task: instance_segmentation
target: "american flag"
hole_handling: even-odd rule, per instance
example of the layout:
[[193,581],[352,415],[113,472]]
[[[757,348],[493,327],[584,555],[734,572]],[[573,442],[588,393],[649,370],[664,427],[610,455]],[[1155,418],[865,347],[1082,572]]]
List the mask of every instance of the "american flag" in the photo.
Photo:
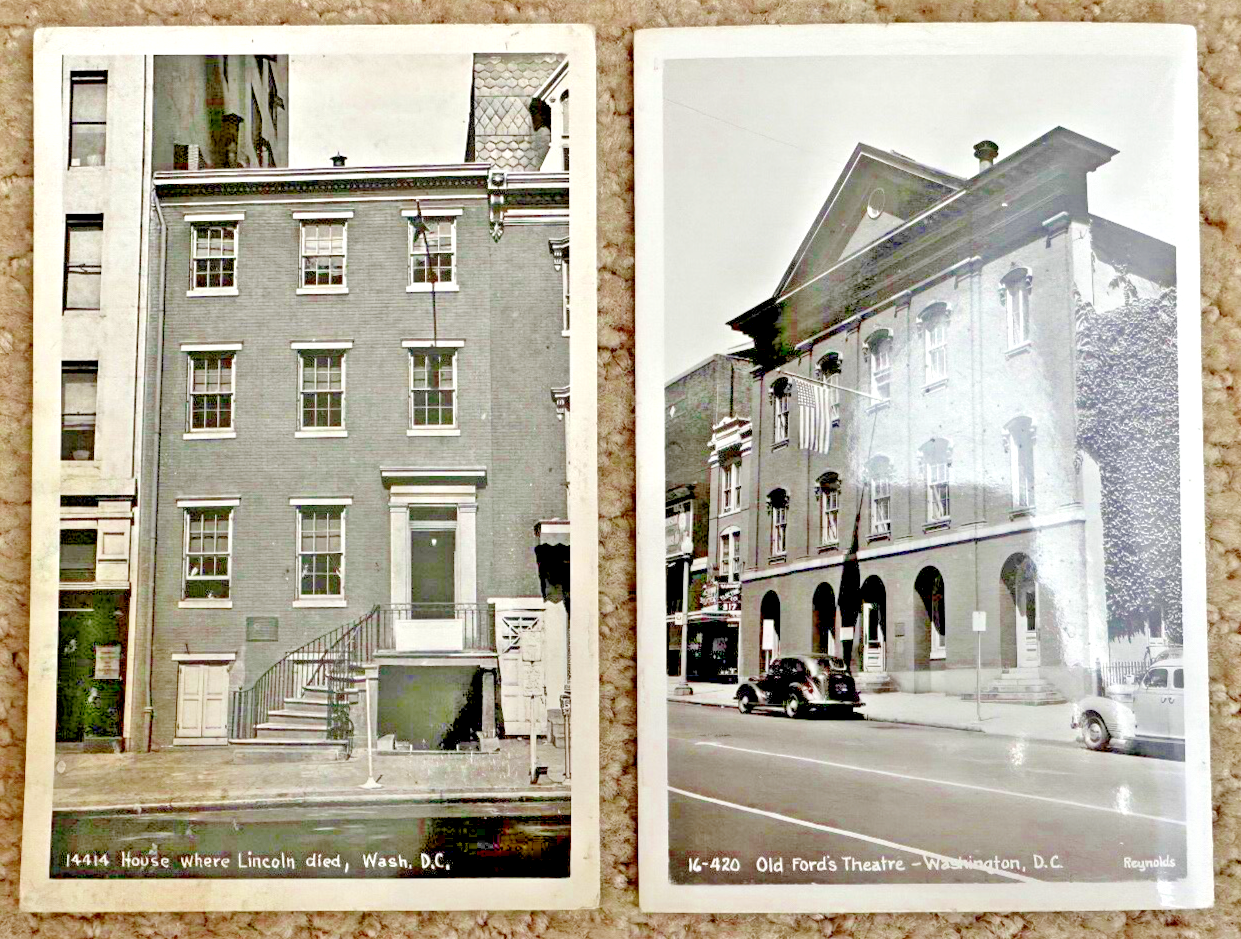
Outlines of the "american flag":
[[828,385],[791,375],[799,410],[800,447],[826,455],[830,451],[831,421]]

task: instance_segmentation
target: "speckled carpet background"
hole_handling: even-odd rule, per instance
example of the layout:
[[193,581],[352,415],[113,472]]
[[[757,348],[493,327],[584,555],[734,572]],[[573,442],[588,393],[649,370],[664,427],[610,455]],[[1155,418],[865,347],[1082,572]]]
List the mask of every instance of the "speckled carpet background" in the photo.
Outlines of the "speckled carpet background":
[[[551,0],[408,0],[229,0],[178,2],[170,0],[1,0],[0,119],[0,936],[289,937],[731,937],[854,936],[883,939],[962,936],[977,939],[1241,935],[1241,717],[1241,401],[1233,377],[1241,368],[1241,170],[1241,0],[1160,3],[1155,0],[845,0],[836,3],[805,0]],[[1213,763],[1217,907],[1210,911],[1082,914],[765,916],[645,915],[637,911],[634,585],[632,39],[636,28],[774,23],[943,21],[973,20],[1182,22],[1198,27],[1200,90],[1202,297]],[[597,31],[599,79],[599,439],[601,538],[601,669],[602,907],[575,913],[350,913],[29,915],[17,911],[25,735],[29,548],[33,155],[31,49],[34,29],[54,25],[367,24],[548,21],[593,23]]]

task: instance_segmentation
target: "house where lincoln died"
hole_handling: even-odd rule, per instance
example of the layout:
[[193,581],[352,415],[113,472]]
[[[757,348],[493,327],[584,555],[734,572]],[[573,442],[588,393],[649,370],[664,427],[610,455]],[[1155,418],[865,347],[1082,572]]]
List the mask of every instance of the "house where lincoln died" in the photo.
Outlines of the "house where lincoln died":
[[[726,576],[741,579],[740,674],[754,674],[780,652],[845,652],[839,612],[841,576],[857,521],[861,611],[852,651],[861,689],[973,693],[979,624],[984,699],[1046,703],[1091,689],[1096,666],[1113,654],[1140,658],[1149,645],[1179,640],[1180,594],[1161,596],[1140,579],[1121,586],[1146,598],[1122,616],[1116,571],[1142,550],[1127,538],[1141,526],[1108,525],[1109,487],[1129,485],[1119,451],[1085,443],[1082,376],[1088,364],[1084,336],[1093,318],[1128,307],[1134,317],[1148,315],[1175,284],[1173,247],[1090,214],[1087,176],[1105,169],[1116,150],[1060,126],[1003,158],[989,140],[977,145],[978,173],[967,180],[862,144],[857,147],[771,297],[731,322],[754,340],[750,446],[720,446],[713,456],[716,499],[744,484],[735,516],[746,527],[740,568],[730,559]],[[799,404],[790,373],[840,387],[831,393],[833,434],[827,454],[800,445]],[[1176,466],[1175,421],[1169,437],[1142,439],[1143,449],[1169,453]],[[1175,355],[1165,347],[1163,361],[1175,409]],[[730,467],[745,451],[744,474]]]

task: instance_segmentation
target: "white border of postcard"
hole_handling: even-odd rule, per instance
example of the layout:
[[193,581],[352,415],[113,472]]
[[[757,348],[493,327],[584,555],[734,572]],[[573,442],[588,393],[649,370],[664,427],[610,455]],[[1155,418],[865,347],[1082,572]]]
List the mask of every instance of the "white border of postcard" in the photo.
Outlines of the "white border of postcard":
[[[264,51],[283,54],[438,54],[488,52],[567,52],[573,94],[574,160],[571,189],[573,328],[571,336],[572,415],[569,450],[569,512],[572,530],[571,593],[573,598],[571,832],[570,876],[563,878],[514,878],[349,880],[305,879],[261,880],[149,879],[53,880],[49,877],[57,653],[55,631],[31,630],[30,691],[20,905],[31,912],[180,911],[570,909],[595,907],[599,896],[598,694],[598,588],[596,278],[595,42],[592,27],[580,25],[512,25],[468,26],[205,27],[71,28],[39,30],[34,41],[36,298],[58,293],[62,238],[60,212],[41,211],[41,206],[60,206],[61,56],[74,54],[149,55]],[[54,622],[57,600],[58,470],[54,415],[59,413],[60,318],[34,322],[35,384],[31,623]]]
[[[1183,882],[1072,883],[969,885],[680,885],[669,882],[665,589],[662,523],[664,503],[664,190],[664,64],[670,60],[720,58],[939,55],[1048,55],[1165,57],[1180,68],[1170,95],[1179,169],[1173,180],[1182,211],[1168,221],[1168,240],[1176,243],[1179,333],[1182,553],[1184,580],[1185,655],[1199,674],[1206,674],[1206,600],[1199,301],[1197,102],[1196,37],[1192,27],[1133,24],[938,24],[930,25],[851,25],[747,27],[638,31],[635,40],[636,231],[637,235],[636,359],[640,900],[643,911],[710,912],[821,912],[1135,909],[1208,906],[1213,897],[1207,682],[1194,682],[1186,693],[1186,806],[1189,864]],[[728,219],[727,194],[722,192],[721,217]]]

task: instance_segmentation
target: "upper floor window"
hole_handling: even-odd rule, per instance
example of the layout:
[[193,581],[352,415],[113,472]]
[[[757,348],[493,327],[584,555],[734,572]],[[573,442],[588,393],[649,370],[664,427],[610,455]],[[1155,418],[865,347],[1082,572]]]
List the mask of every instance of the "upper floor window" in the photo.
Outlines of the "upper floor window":
[[226,220],[196,221],[191,224],[192,239],[191,252],[192,261],[190,295],[237,295],[236,271],[238,252],[238,221],[234,219]]
[[235,350],[213,350],[207,351],[191,351],[188,356],[189,368],[187,395],[187,434],[205,436],[233,435],[234,423],[234,404]]
[[343,431],[345,426],[345,381],[346,353],[344,349],[303,348],[298,350],[299,392],[300,398],[299,430],[306,436],[321,435],[340,435],[326,433],[332,431]]
[[721,513],[729,513],[739,510],[741,506],[742,485],[741,480],[741,464],[740,460],[735,459],[727,463],[721,464]]
[[566,256],[562,264],[562,335],[568,335],[570,330],[570,258]]
[[232,506],[226,505],[185,506],[183,600],[229,600],[231,592]]
[[568,172],[570,168],[569,123],[569,91],[565,90],[561,95],[559,101],[561,113],[562,147],[562,171]]
[[1005,447],[1009,455],[1012,510],[1017,511],[1032,509],[1035,503],[1034,482],[1034,447],[1035,429],[1031,420],[1024,416],[1013,419],[1005,426]]
[[456,217],[447,217],[414,215],[409,217],[409,281],[407,291],[430,291],[433,283],[436,289],[456,289]]
[[866,348],[870,372],[870,392],[876,398],[885,401],[890,398],[890,391],[892,368],[892,334],[886,329],[879,329],[867,340]]
[[920,459],[924,469],[926,492],[926,520],[929,525],[947,523],[951,518],[950,481],[951,451],[947,441],[940,438],[934,438],[925,443],[920,449]]
[[345,507],[341,505],[307,505],[298,506],[297,525],[299,572],[298,599],[344,598]]
[[787,493],[782,489],[776,489],[769,494],[770,528],[770,556],[775,557],[784,556],[787,551],[787,520],[788,500]]
[[1032,281],[1032,276],[1028,268],[1013,268],[1001,281],[1001,296],[1006,306],[1009,349],[1021,347],[1030,341],[1030,300]]
[[346,287],[346,254],[347,221],[342,219],[303,220],[300,227],[301,255],[301,287],[310,292],[324,288],[341,290]]
[[62,366],[62,415],[61,460],[89,461],[95,459],[98,376],[98,362],[65,362]]
[[948,379],[947,360],[948,308],[944,303],[936,303],[924,310],[918,319],[923,331],[925,384],[930,385]]
[[741,572],[740,543],[740,530],[736,528],[729,528],[720,534],[719,573],[721,581],[736,582],[740,580]]
[[69,167],[100,166],[105,164],[106,141],[107,72],[71,72],[70,80]]
[[415,431],[426,429],[448,429],[457,427],[457,368],[457,348],[410,348],[410,428]]
[[789,400],[791,391],[788,380],[784,378],[779,378],[771,385],[771,393],[773,413],[773,445],[785,443],[789,440]]
[[839,425],[841,416],[840,379],[842,367],[840,354],[836,352],[829,352],[820,360],[819,367],[820,374],[828,386],[828,397],[830,416],[833,425]]
[[836,473],[826,473],[819,479],[818,490],[820,525],[820,546],[830,546],[839,544],[839,495],[840,491],[839,478]]
[[890,461],[884,456],[876,456],[869,463],[870,500],[870,537],[886,536],[891,534],[892,523],[891,518],[891,481],[892,471]]
[[66,221],[66,250],[63,292],[63,310],[99,310],[101,306],[103,227],[103,216],[73,216]]

